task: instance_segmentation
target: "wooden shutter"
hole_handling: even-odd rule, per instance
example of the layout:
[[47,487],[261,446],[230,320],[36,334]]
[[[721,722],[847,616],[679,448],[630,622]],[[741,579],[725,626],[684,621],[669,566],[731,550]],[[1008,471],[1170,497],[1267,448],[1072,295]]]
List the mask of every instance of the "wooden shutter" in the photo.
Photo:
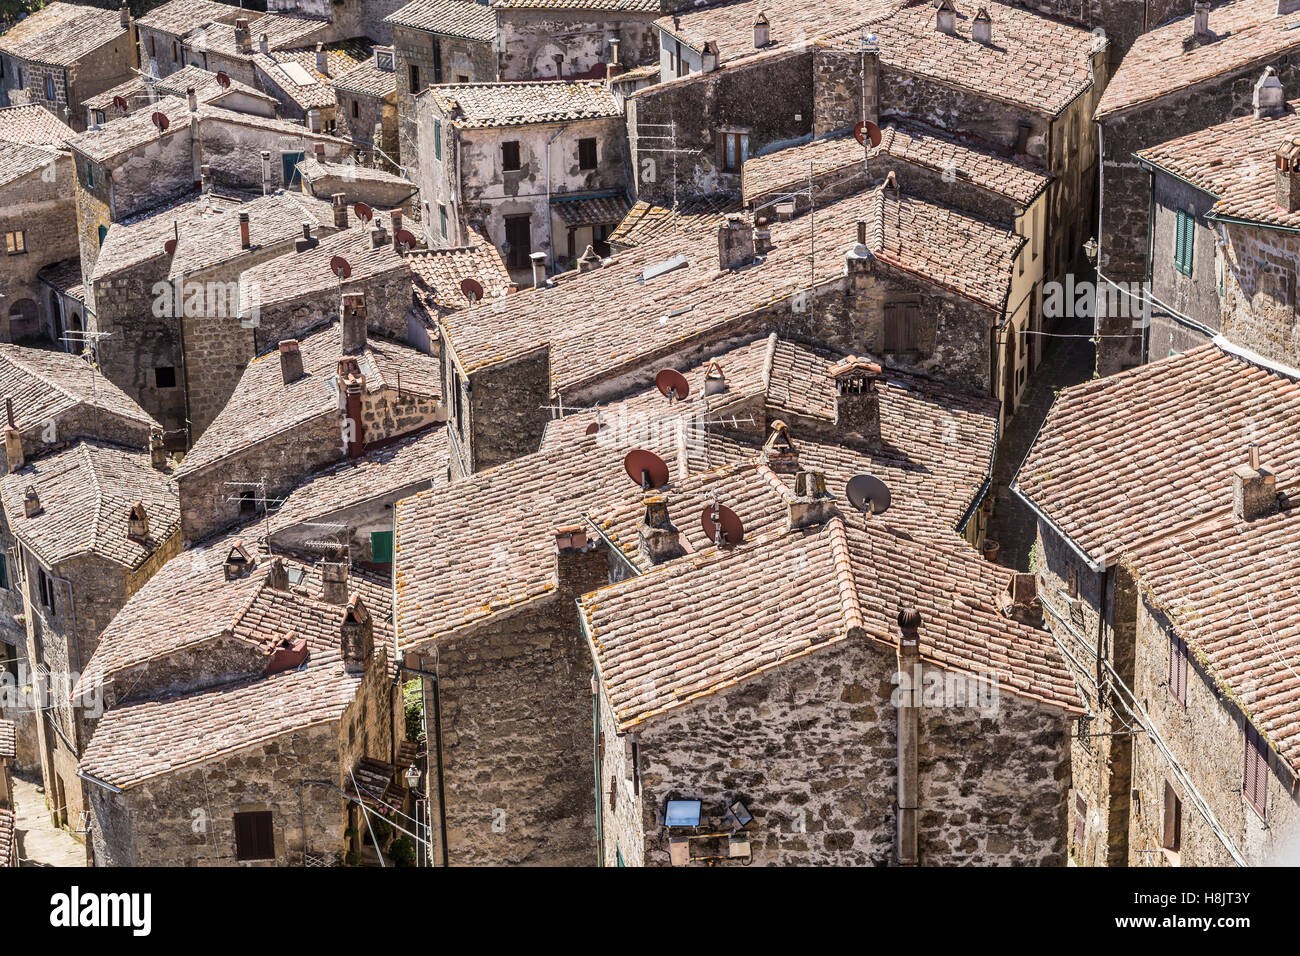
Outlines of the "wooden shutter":
[[1268,745],[1252,724],[1247,723],[1245,729],[1245,765],[1243,777],[1243,794],[1252,806],[1261,817],[1265,817],[1267,798],[1268,763]]
[[236,851],[237,860],[261,860],[274,858],[274,846],[272,816],[270,811],[237,812],[234,816]]
[[902,350],[903,334],[902,326],[903,322],[902,307],[896,304],[888,304],[884,306],[883,337],[882,350],[887,352],[898,351]]
[[1185,641],[1172,632],[1169,632],[1169,674],[1168,681],[1170,693],[1181,706],[1186,707],[1187,667],[1187,646]]
[[1165,780],[1164,787],[1164,811],[1162,835],[1162,843],[1165,848],[1175,852],[1179,851],[1181,840],[1181,802],[1169,782]]

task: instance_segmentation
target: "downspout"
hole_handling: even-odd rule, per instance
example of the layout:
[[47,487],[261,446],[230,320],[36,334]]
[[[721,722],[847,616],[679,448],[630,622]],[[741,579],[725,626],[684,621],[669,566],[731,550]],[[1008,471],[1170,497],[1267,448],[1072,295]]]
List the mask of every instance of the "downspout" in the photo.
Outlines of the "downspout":
[[898,614],[899,633],[897,650],[898,684],[899,691],[897,741],[898,764],[897,791],[898,808],[897,841],[898,862],[900,866],[917,866],[919,861],[917,825],[919,796],[918,739],[918,701],[922,668],[919,652],[919,637],[920,615],[914,610],[907,609]]
[[551,173],[550,150],[552,144],[567,128],[569,124],[565,123],[547,142],[545,151],[546,157],[546,216],[551,272],[554,273],[556,267],[555,260],[555,252],[553,236],[553,219],[551,207]]
[[593,726],[593,748],[594,788],[596,808],[596,866],[604,867],[603,820],[603,806],[601,790],[602,765],[600,747],[600,716],[599,672],[593,668],[591,681]]

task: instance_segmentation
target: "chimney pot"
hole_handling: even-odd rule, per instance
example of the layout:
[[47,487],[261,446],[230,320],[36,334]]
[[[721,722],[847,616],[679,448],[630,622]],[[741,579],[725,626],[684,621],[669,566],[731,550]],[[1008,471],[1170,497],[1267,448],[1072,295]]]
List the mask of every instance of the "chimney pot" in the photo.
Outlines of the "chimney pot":
[[650,564],[657,565],[680,556],[685,553],[681,543],[679,530],[673,525],[669,517],[666,498],[661,495],[649,495],[642,501],[645,507],[643,520],[638,529],[638,553]]
[[950,35],[955,33],[955,19],[956,11],[950,0],[942,0],[939,6],[936,16],[936,27],[937,31]]
[[348,605],[349,568],[345,557],[341,550],[337,549],[320,563],[322,586],[322,599],[326,604],[341,605]]
[[588,542],[585,527],[581,525],[559,526],[553,532],[557,552],[572,551],[585,550]]
[[273,589],[286,592],[289,588],[287,569],[282,558],[277,557],[272,560],[267,577],[267,585]]
[[779,419],[771,423],[771,432],[763,446],[763,453],[769,467],[775,472],[785,474],[799,472],[799,451],[790,437],[788,425]]
[[22,468],[25,462],[21,434],[18,429],[10,425],[5,430],[5,441],[8,473],[13,473]]
[[43,512],[43,507],[40,501],[38,494],[34,485],[30,484],[25,487],[24,508],[24,513],[27,518],[35,517]]
[[718,230],[719,268],[723,270],[732,270],[751,264],[755,256],[754,237],[753,230],[740,213],[728,213]]
[[536,289],[546,285],[545,270],[545,254],[541,252],[535,252],[530,254],[531,265],[533,276],[533,288]]
[[129,5],[123,4],[120,8],[120,25],[124,30],[130,27],[130,14]]
[[1258,447],[1252,443],[1248,456],[1248,461],[1233,470],[1233,513],[1238,519],[1252,521],[1275,513],[1278,509],[1277,496],[1273,472],[1259,466]]
[[298,339],[286,339],[278,343],[279,350],[283,384],[287,385],[303,377],[304,373],[304,366]]
[[342,230],[347,229],[349,224],[348,208],[346,202],[346,197],[344,193],[337,193],[332,195],[333,205],[333,212],[334,224],[337,229]]
[[269,39],[266,33],[259,34],[258,44],[260,53],[265,54],[269,53]]
[[980,7],[972,23],[972,39],[984,45],[992,45],[992,26],[991,17],[986,8]]
[[900,610],[897,619],[899,630],[899,655],[906,657],[919,657],[920,652],[919,637],[919,629],[922,624],[922,617],[915,608],[907,608]]
[[701,53],[701,71],[704,73],[712,72],[718,69],[720,61],[717,44],[711,40],[704,43]]
[[[1280,116],[1285,110],[1285,90],[1274,69],[1271,65],[1265,69],[1255,85],[1253,93],[1253,112],[1257,119]],[[1300,7],[1300,0],[1297,0],[1297,6]]]
[[762,49],[768,46],[770,42],[770,25],[764,11],[760,11],[753,24],[753,43],[755,49]]
[[836,386],[836,424],[840,439],[873,448],[880,447],[881,437],[879,397],[878,386],[882,370],[880,365],[854,356],[849,356],[829,368],[829,373]]
[[327,57],[323,47],[323,43],[317,42],[315,50],[315,59],[317,72],[324,76],[329,76],[328,72]]
[[256,566],[256,560],[249,554],[241,539],[236,541],[228,552],[224,564],[225,577],[230,580],[242,577]]
[[251,248],[250,224],[250,217],[248,212],[240,212],[238,215],[238,220],[241,248],[246,249]]
[[822,524],[833,516],[835,499],[826,490],[824,474],[816,471],[802,470],[796,473],[794,497],[788,502],[788,531]]
[[770,252],[773,246],[769,221],[764,215],[755,220],[754,235],[754,246],[756,256],[763,256]]
[[195,112],[198,108],[198,103],[195,86],[188,86],[186,92],[188,103],[188,108],[190,112]]
[[578,261],[578,271],[581,273],[601,268],[602,262],[600,257],[595,251],[593,246],[589,244],[583,254]]
[[359,594],[354,594],[349,598],[345,596],[346,609],[343,622],[340,628],[340,649],[345,671],[352,674],[364,674],[374,654],[373,620]]
[[150,435],[150,447],[151,467],[158,470],[167,470],[169,463],[163,433],[160,429],[153,428]]
[[1202,42],[1208,41],[1211,37],[1208,21],[1211,5],[1207,0],[1198,0],[1194,5],[1193,27],[1195,39]]
[[394,238],[402,228],[403,224],[403,214],[400,208],[394,209],[390,212],[391,226]]
[[314,236],[311,222],[302,222],[302,236],[295,241],[295,252],[301,253],[317,247],[320,241]]
[[1278,207],[1287,212],[1300,211],[1300,135],[1291,135],[1284,139],[1275,152],[1275,200]]
[[343,296],[342,323],[342,345],[344,354],[357,354],[365,349],[367,341],[367,307],[364,293],[349,293]]
[[137,501],[131,508],[128,517],[128,537],[138,541],[144,541],[148,539],[149,529],[147,514],[141,501]]

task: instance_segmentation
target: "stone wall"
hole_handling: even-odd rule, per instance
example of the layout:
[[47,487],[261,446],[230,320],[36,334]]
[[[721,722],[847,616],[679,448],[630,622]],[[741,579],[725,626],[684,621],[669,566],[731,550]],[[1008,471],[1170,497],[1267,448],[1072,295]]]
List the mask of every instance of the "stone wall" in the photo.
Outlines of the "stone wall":
[[561,10],[536,10],[521,8],[503,8],[498,13],[497,68],[500,81],[556,79],[556,55],[561,55],[561,78],[605,77],[605,66],[611,59],[611,40],[619,40],[619,62],[626,67],[646,65],[659,61],[659,30],[653,25],[658,13],[590,13],[581,9]]
[[[1203,217],[1215,205],[1215,199],[1180,180],[1157,171],[1153,175],[1155,203],[1149,263],[1151,295],[1169,309],[1152,304],[1148,354],[1150,360],[1158,360],[1194,344],[1202,344],[1211,338],[1170,315],[1169,310],[1217,333],[1220,326],[1219,258],[1216,245],[1217,233]],[[1194,215],[1193,259],[1191,276],[1184,275],[1175,266],[1178,210]],[[1140,322],[1132,330],[1139,331]]]
[[[396,67],[399,162],[410,170],[420,160],[421,150],[418,139],[418,95],[431,84],[455,82],[459,76],[468,76],[470,82],[491,82],[496,80],[496,55],[493,44],[440,36],[399,25],[393,25],[393,41]],[[416,71],[416,88],[412,88],[412,66]],[[435,67],[435,45],[437,50],[438,68]]]
[[[545,408],[550,402],[550,378],[549,347],[544,347],[512,361],[495,363],[472,374],[466,384],[462,377],[450,380],[462,383],[462,401],[466,402],[467,419],[459,435],[462,448],[468,450],[473,471],[479,471],[537,450],[549,416]],[[448,404],[449,416],[455,413]]]
[[[70,158],[60,154],[46,166],[7,184],[0,192],[0,234],[22,232],[25,252],[10,255],[6,247],[0,262],[0,338],[7,342],[32,334],[42,334],[55,341],[55,346],[64,350],[68,343],[57,341],[55,319],[47,287],[37,280],[37,274],[43,267],[77,256],[79,249],[73,188],[74,169]],[[25,299],[31,300],[37,308],[38,324],[34,329],[15,322],[14,305]]]
[[[321,325],[337,321],[339,316],[339,289],[335,286],[281,301],[265,302],[265,296],[274,294],[274,288],[258,294],[259,310],[253,332],[256,352],[260,355],[286,338],[299,338]],[[364,294],[367,306],[367,328],[369,332],[381,334],[396,341],[404,341],[408,332],[407,313],[411,305],[412,283],[411,271],[404,267],[397,267],[378,274],[348,280],[342,291],[348,294]],[[294,268],[288,262],[286,268]]]
[[1300,241],[1295,234],[1235,224],[1224,224],[1227,243],[1217,267],[1222,270],[1223,309],[1222,328],[1227,338],[1270,359],[1294,367],[1300,367],[1300,321],[1297,317],[1297,283],[1300,279]]
[[[336,135],[349,141],[369,155],[376,145],[389,157],[395,160],[399,156],[396,102],[395,93],[386,98],[358,94],[347,90],[337,90],[338,106],[336,117]],[[383,168],[390,168],[385,163]]]

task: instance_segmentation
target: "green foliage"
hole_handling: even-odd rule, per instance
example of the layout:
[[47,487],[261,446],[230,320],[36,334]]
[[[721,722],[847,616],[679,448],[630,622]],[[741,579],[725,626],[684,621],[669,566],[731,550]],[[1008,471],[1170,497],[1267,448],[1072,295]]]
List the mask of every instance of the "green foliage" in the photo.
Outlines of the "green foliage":
[[414,842],[410,837],[403,835],[393,841],[389,850],[389,856],[396,867],[410,867],[415,865],[416,859],[416,847]]
[[345,866],[352,867],[358,866],[360,862],[360,855],[358,851],[354,850],[349,850],[344,856],[343,861]]
[[418,743],[425,739],[421,689],[419,680],[412,680],[403,685],[403,700],[404,706],[406,739]]
[[1036,539],[1030,550],[1028,558],[1028,569],[1030,573],[1037,574],[1040,566],[1041,557],[1040,546],[1040,542]]
[[377,816],[373,816],[370,820],[370,827],[377,845],[381,847],[385,844],[394,831],[391,825],[381,817]]

